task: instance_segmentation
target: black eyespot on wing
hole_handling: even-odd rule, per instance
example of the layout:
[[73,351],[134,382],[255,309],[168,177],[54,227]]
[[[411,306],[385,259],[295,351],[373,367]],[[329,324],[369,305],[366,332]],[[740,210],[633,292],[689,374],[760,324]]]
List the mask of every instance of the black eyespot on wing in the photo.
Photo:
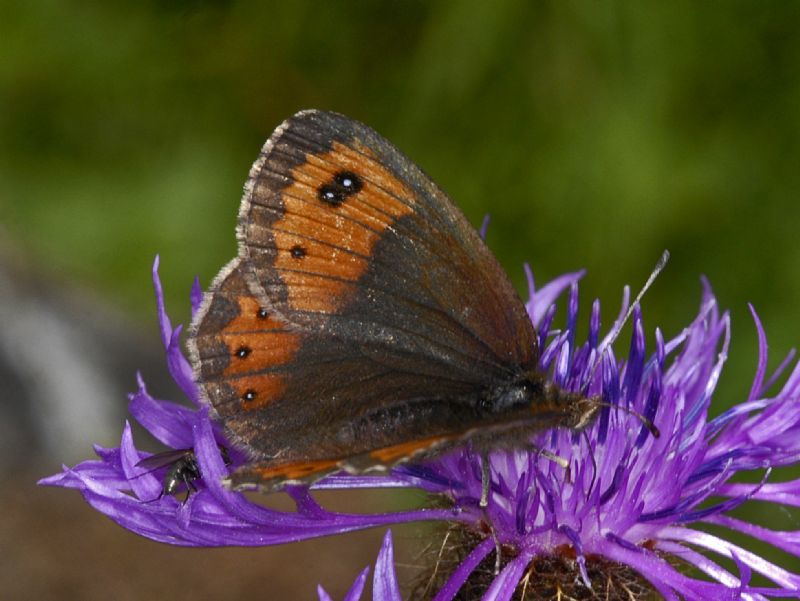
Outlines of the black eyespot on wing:
[[255,390],[250,389],[246,391],[245,392],[241,398],[242,400],[247,402],[251,402],[255,400],[257,396],[257,394]]
[[358,193],[363,187],[363,183],[360,177],[351,171],[343,171],[336,174],[334,178],[334,182],[343,188],[350,195]]
[[351,171],[341,171],[336,174],[331,182],[322,185],[319,189],[318,195],[320,200],[335,207],[341,205],[347,198],[356,194],[363,188],[363,182],[359,176]]
[[257,311],[256,316],[259,320],[260,319],[264,320],[268,318],[268,311],[265,309],[261,308]]
[[250,355],[252,351],[253,350],[248,347],[243,345],[238,348],[235,353],[238,358],[243,359]]
[[341,205],[345,198],[345,195],[339,186],[331,184],[325,184],[319,188],[319,196],[320,200],[335,207]]
[[303,246],[298,244],[292,247],[290,251],[292,257],[296,259],[300,259],[306,256],[307,251]]

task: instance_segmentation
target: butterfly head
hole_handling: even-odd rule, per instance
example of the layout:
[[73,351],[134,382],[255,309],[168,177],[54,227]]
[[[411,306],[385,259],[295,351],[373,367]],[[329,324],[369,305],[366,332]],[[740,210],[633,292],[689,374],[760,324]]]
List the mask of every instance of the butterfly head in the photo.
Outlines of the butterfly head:
[[562,396],[568,397],[561,423],[559,425],[570,428],[574,430],[581,430],[592,424],[602,404],[601,397],[587,397],[577,393],[570,393],[561,391]]
[[592,424],[599,410],[604,407],[625,413],[639,420],[655,439],[660,437],[660,432],[653,420],[629,407],[607,402],[599,395],[587,397],[579,393],[567,392],[560,390],[555,393],[559,398],[559,402],[564,405],[563,417],[557,425],[566,427],[579,431]]

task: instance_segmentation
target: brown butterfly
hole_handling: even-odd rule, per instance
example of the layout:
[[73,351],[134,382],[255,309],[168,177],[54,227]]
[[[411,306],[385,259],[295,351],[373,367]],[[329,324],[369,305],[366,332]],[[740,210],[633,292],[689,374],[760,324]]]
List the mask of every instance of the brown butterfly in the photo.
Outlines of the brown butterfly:
[[538,367],[537,335],[523,304],[499,264],[460,211],[428,176],[373,129],[336,113],[311,110],[294,115],[275,130],[250,171],[240,209],[238,226],[239,256],[223,268],[206,294],[192,326],[189,347],[199,386],[232,440],[252,461],[231,474],[232,487],[275,490],[291,483],[309,483],[339,469],[354,473],[380,470],[421,455],[432,456],[468,439],[481,448],[524,445],[534,431],[555,425],[578,429],[591,422],[599,400],[558,388]]

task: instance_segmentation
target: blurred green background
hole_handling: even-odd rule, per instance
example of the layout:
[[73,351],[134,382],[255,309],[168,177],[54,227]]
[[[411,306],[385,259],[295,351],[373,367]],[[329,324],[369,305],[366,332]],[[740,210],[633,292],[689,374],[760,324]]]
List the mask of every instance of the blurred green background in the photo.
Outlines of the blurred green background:
[[[606,324],[615,313],[623,285],[641,286],[664,247],[673,259],[644,302],[645,324],[673,336],[697,314],[701,274],[709,277],[722,307],[732,310],[733,336],[729,362],[713,405],[715,413],[746,397],[757,360],[756,337],[745,303],[753,302],[768,329],[772,367],[800,340],[797,311],[800,294],[800,4],[795,2],[526,2],[521,0],[450,2],[72,2],[3,2],[0,8],[0,236],[10,256],[23,256],[49,280],[87,288],[134,317],[154,342],[157,338],[148,272],[154,255],[160,253],[170,313],[182,322],[188,319],[187,292],[196,273],[205,285],[235,252],[234,227],[242,184],[261,144],[279,122],[299,109],[314,107],[339,111],[375,127],[427,171],[476,224],[491,212],[488,242],[522,291],[522,262],[529,261],[540,283],[570,269],[588,268],[581,295],[602,299]],[[773,527],[797,528],[796,520],[783,513],[774,518]]]

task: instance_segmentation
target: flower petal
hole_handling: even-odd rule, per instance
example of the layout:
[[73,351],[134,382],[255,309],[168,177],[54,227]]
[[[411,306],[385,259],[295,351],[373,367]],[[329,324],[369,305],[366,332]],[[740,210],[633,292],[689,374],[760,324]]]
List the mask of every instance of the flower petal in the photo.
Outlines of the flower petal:
[[402,601],[396,575],[393,556],[393,547],[391,530],[387,530],[383,542],[376,564],[373,580],[373,595],[374,601]]

